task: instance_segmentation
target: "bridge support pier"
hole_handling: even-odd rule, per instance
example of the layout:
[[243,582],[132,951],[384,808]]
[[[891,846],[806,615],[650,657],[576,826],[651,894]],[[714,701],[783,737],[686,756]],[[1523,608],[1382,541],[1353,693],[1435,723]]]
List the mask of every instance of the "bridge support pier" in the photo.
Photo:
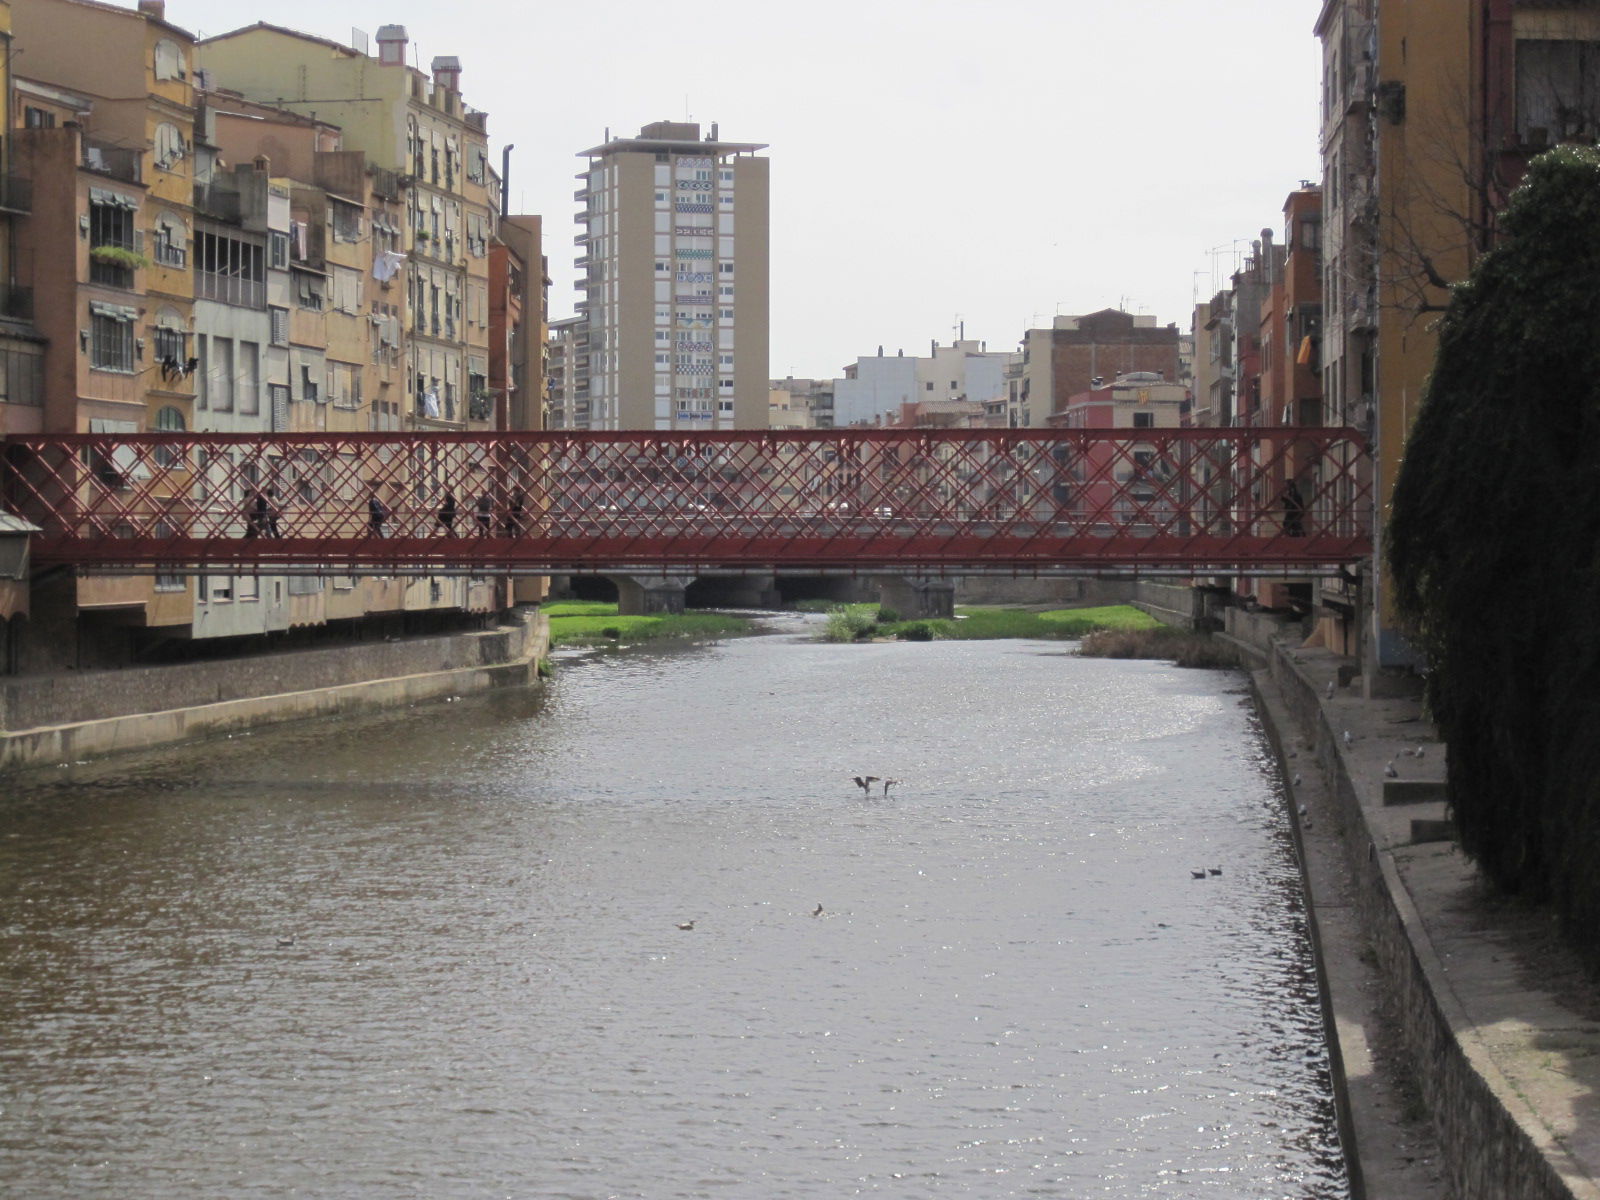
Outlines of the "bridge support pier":
[[618,615],[643,615],[682,614],[685,609],[685,597],[688,586],[695,580],[692,576],[607,575],[618,589]]
[[954,616],[956,583],[953,579],[914,577],[886,576],[879,579],[880,606],[893,611],[905,620],[946,619]]

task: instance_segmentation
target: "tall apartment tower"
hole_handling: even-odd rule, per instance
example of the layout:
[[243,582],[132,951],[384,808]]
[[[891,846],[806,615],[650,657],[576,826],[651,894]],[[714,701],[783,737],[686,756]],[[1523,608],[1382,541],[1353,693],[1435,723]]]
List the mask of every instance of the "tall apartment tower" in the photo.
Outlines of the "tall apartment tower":
[[765,145],[720,141],[715,124],[704,139],[696,123],[659,122],[645,126],[637,137],[612,139],[581,153],[591,161],[576,197],[581,202],[579,334],[573,386],[574,411],[588,412],[587,428],[708,430],[765,427],[768,417],[769,302],[769,161],[755,155]]

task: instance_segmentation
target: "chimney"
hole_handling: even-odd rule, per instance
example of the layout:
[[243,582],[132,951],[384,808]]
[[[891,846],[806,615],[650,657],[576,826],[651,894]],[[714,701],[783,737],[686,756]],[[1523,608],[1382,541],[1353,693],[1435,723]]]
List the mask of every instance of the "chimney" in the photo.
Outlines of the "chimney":
[[141,15],[158,20],[165,21],[165,0],[138,0],[137,10]]
[[461,63],[457,56],[437,56],[431,61],[432,73],[436,85],[455,92],[460,92]]
[[386,25],[380,27],[376,35],[379,48],[379,60],[381,65],[405,66],[407,39],[406,27],[398,25]]

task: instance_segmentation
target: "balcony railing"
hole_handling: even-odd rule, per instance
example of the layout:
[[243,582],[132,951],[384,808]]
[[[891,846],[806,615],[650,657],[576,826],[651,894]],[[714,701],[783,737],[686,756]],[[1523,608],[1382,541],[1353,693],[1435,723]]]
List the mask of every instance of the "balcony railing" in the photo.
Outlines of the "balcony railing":
[[195,276],[196,298],[216,301],[227,304],[254,309],[264,309],[266,305],[266,285],[264,280],[257,280],[205,271],[196,271]]

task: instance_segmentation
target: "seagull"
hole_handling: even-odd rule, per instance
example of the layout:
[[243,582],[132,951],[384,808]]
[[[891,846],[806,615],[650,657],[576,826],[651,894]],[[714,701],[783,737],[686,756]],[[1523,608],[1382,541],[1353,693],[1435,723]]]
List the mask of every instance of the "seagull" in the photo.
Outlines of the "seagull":
[[276,946],[279,948],[288,948],[294,946],[296,941],[296,936],[293,934],[285,936],[281,936],[276,939]]
[[676,928],[682,931],[689,931],[693,930],[696,922],[694,918],[684,923],[678,923]]
[[1222,869],[1220,866],[1214,867],[1208,869],[1210,876],[1220,876],[1222,873]]
[[1415,751],[1415,757],[1420,758],[1425,757],[1425,746],[1419,745]]
[[1384,768],[1384,773],[1387,778],[1398,778],[1398,772],[1395,766],[1394,760],[1391,758]]
[[814,917],[819,917],[824,912],[823,905],[819,902],[815,909],[814,909],[810,915]]
[[1207,872],[1203,869],[1197,870],[1191,869],[1191,877],[1198,880],[1207,878]]
[[858,776],[853,777],[855,784],[863,790],[866,794],[870,795],[871,785],[875,782],[879,782],[879,777],[869,776]]
[[1307,807],[1304,803],[1298,806],[1298,815],[1303,819],[1309,818],[1309,812]]
[[1293,776],[1292,785],[1297,788],[1301,786],[1302,780],[1301,776],[1298,772]]
[[1353,745],[1353,737],[1349,731],[1345,730],[1342,734],[1342,739],[1344,744],[1347,748]]
[[882,780],[883,786],[883,794],[886,796],[891,786],[898,784],[901,780],[890,778],[886,778]]
[[1336,688],[1335,682],[1330,679],[1326,686],[1326,697],[1330,699],[1334,697]]

